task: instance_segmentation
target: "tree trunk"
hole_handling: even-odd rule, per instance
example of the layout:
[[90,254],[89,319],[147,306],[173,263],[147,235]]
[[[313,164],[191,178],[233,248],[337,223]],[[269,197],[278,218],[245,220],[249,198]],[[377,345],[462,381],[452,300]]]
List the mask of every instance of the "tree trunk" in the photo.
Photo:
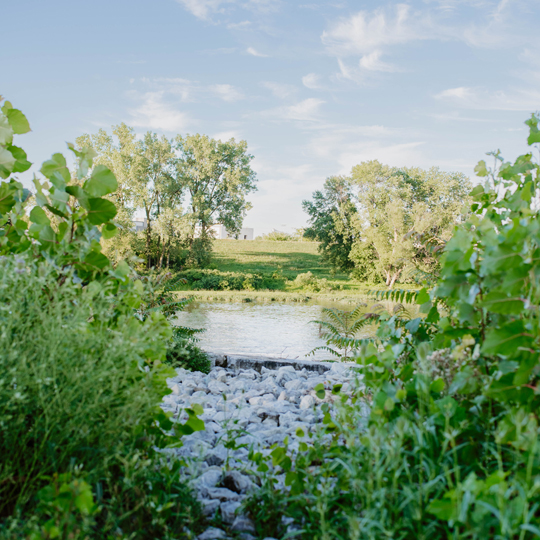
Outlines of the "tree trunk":
[[401,269],[393,273],[390,281],[389,288],[392,289],[395,283],[399,277],[402,271],[402,269]]
[[149,208],[145,205],[146,221],[147,219],[146,228],[146,245],[147,265],[147,269],[150,269],[151,265],[150,249],[151,243],[151,233],[150,216],[150,212]]

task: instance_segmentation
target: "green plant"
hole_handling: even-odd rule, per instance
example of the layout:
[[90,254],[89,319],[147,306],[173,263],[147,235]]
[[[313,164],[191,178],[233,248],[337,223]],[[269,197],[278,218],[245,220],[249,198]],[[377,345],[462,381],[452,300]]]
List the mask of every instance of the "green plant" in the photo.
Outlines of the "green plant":
[[201,330],[182,327],[173,327],[173,339],[169,342],[166,354],[166,363],[175,368],[179,367],[193,371],[199,371],[205,373],[209,373],[211,369],[211,362],[206,353],[198,347],[194,341],[194,335]]
[[[350,311],[327,308],[322,309],[325,319],[312,321],[313,324],[318,324],[321,330],[321,337],[326,340],[326,345],[317,347],[311,351],[308,355],[312,355],[319,350],[324,350],[339,358],[344,361],[350,360],[352,355],[366,339],[357,337],[360,330],[372,322],[368,313],[366,317],[365,308],[367,307],[363,304]],[[338,350],[332,349],[331,346],[337,347]]]
[[[539,504],[540,452],[538,419],[540,339],[538,309],[540,298],[540,218],[535,200],[540,180],[540,167],[528,153],[508,164],[495,152],[493,170],[482,161],[475,170],[489,181],[474,188],[470,219],[456,228],[442,255],[440,277],[432,290],[386,292],[378,297],[415,303],[426,316],[414,318],[405,312],[377,314],[377,336],[359,346],[358,362],[362,377],[352,394],[344,393],[332,408],[326,404],[321,438],[306,439],[297,452],[285,446],[273,448],[271,462],[260,461],[261,474],[268,476],[265,489],[247,505],[255,516],[276,506],[300,528],[299,537],[368,539],[391,538],[448,539],[497,538],[524,540],[540,536]],[[534,115],[527,122],[530,131],[528,144],[540,143],[539,119]],[[279,536],[287,533],[282,523],[273,521],[264,532]],[[285,474],[286,491],[278,493],[272,480],[275,474]]]

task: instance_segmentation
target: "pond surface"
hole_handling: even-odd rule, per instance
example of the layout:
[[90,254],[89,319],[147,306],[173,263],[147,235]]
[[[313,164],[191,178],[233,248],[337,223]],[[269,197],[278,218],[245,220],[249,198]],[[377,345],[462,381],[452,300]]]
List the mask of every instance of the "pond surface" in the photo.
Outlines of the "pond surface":
[[[205,332],[198,335],[202,349],[214,353],[260,355],[279,358],[302,359],[314,348],[325,344],[324,340],[320,338],[318,325],[310,322],[322,318],[322,306],[318,305],[237,303],[195,302],[186,307],[185,311],[177,313],[177,324],[194,328],[206,328]],[[318,351],[308,358],[322,360],[333,358],[328,352]]]

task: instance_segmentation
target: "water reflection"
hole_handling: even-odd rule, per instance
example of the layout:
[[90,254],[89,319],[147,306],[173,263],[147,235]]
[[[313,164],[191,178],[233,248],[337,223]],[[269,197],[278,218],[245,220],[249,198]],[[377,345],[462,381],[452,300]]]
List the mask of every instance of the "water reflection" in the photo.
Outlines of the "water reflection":
[[[199,302],[188,305],[185,311],[178,313],[177,324],[197,328],[205,328],[206,332],[200,334],[200,346],[208,352],[234,354],[251,354],[296,359],[304,359],[306,354],[316,347],[325,344],[319,335],[318,325],[309,322],[322,317],[322,305],[234,303]],[[328,352],[319,351],[309,359],[325,360],[333,357]]]

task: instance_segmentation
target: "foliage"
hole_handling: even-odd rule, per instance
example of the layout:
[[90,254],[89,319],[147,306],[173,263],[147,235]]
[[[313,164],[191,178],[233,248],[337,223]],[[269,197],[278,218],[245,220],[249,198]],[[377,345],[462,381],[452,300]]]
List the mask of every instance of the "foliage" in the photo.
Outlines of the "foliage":
[[354,204],[349,180],[342,176],[338,177],[334,176],[326,180],[322,191],[313,192],[313,201],[303,201],[303,209],[309,216],[309,226],[304,232],[304,236],[308,239],[313,239],[319,242],[319,250],[324,261],[328,263],[336,270],[347,270],[354,266],[349,257],[350,252],[357,235],[352,225],[357,211]]
[[[528,153],[508,164],[495,152],[495,168],[490,170],[482,160],[475,171],[488,181],[472,190],[473,202],[469,219],[455,230],[442,255],[440,277],[432,291],[392,291],[383,297],[414,302],[427,316],[415,317],[402,313],[379,315],[376,338],[360,345],[357,362],[362,378],[353,391],[340,394],[340,388],[332,388],[336,406],[325,405],[324,428],[320,438],[306,439],[299,449],[274,447],[271,463],[265,463],[261,456],[251,455],[262,472],[269,469],[264,490],[248,504],[256,518],[276,509],[292,519],[302,538],[411,538],[430,539],[501,538],[525,540],[540,536],[539,504],[540,446],[538,419],[539,354],[540,248],[538,194],[540,167]],[[261,518],[261,532],[281,536],[286,532],[283,524]],[[537,116],[528,120],[530,144],[540,142]],[[274,485],[275,473],[286,473],[286,491],[279,494]]]
[[[252,206],[246,200],[246,195],[256,190],[256,176],[250,166],[253,156],[247,153],[247,143],[243,141],[237,142],[233,139],[225,142],[197,134],[184,137],[176,136],[175,147],[179,155],[177,163],[178,174],[189,195],[191,231],[189,235],[189,246],[193,245],[197,237],[204,240],[209,236],[208,228],[216,222],[223,224],[232,235],[239,233],[246,213]],[[199,249],[205,245],[201,244]]]
[[472,189],[469,181],[462,173],[445,173],[434,167],[427,171],[417,168],[392,168],[381,164],[377,161],[369,161],[353,167],[351,182],[357,191],[358,209],[356,249],[351,251],[351,258],[357,267],[365,273],[369,271],[364,265],[372,266],[371,258],[375,255],[375,267],[384,278],[387,286],[392,287],[407,267],[418,267],[423,270],[433,270],[438,262],[419,235],[442,241],[449,239],[454,225],[465,218],[463,210],[467,203],[467,193]]
[[[366,325],[370,324],[371,314],[365,314],[366,304],[361,304],[351,311],[342,310],[327,308],[323,308],[324,319],[312,321],[314,324],[318,324],[321,331],[321,337],[326,340],[326,346],[319,346],[312,350],[308,355],[312,355],[319,350],[324,350],[344,361],[348,361],[354,353],[358,350],[364,339],[358,338],[358,334]],[[331,346],[337,347],[338,350],[332,349]]]
[[186,280],[193,290],[244,290],[279,289],[283,287],[284,281],[282,277],[277,274],[271,275],[256,274],[237,272],[222,272],[218,270],[197,270],[193,269],[177,273],[177,277]]
[[[182,210],[182,198],[186,190],[177,173],[177,160],[172,142],[163,136],[159,138],[155,133],[147,132],[142,139],[138,139],[133,129],[123,123],[113,127],[111,136],[103,128],[93,135],[84,134],[76,139],[79,148],[87,147],[93,149],[96,155],[96,163],[109,167],[119,180],[118,188],[109,197],[118,206],[122,229],[118,238],[105,243],[107,251],[121,258],[133,252],[145,258],[147,268],[154,267],[167,267],[176,262],[180,248],[185,247],[190,222]],[[136,210],[142,210],[145,218],[145,227],[142,234],[137,235],[133,229],[133,220]],[[143,244],[139,246],[137,240],[137,236],[142,236]]]
[[166,354],[166,363],[174,368],[182,368],[194,371],[199,371],[205,373],[209,373],[211,369],[211,363],[206,353],[199,348],[193,340],[193,335],[199,331],[192,329],[188,329],[181,327],[175,327],[173,330],[173,338],[168,346]]
[[320,279],[314,276],[314,275],[311,271],[307,271],[309,272],[298,274],[293,282],[296,287],[301,287],[304,291],[316,292],[333,290],[335,287],[325,278]]
[[[2,170],[2,176],[10,181],[0,183],[0,254],[30,252],[33,256],[55,261],[59,269],[73,267],[79,279],[87,282],[91,280],[114,280],[117,286],[126,279],[129,270],[125,264],[113,269],[109,259],[101,252],[100,237],[110,238],[116,234],[118,227],[111,221],[116,215],[116,209],[113,203],[103,197],[115,191],[117,187],[116,179],[108,168],[97,165],[88,176],[88,171],[92,166],[94,154],[88,148],[79,151],[69,144],[69,148],[79,161],[74,179],[67,167],[65,157],[58,153],[43,164],[40,171],[49,182],[34,179],[35,193],[35,206],[31,207],[29,193],[15,178],[10,178],[10,174],[22,170],[17,161],[10,161],[6,156]],[[24,133],[30,129],[22,113],[6,102],[0,115],[0,123],[3,127],[0,143],[0,152],[5,156],[11,152],[21,156],[25,152],[11,144],[13,133]],[[13,117],[15,124],[11,124]]]
[[[118,513],[112,493],[121,490],[124,499],[132,489],[136,492],[149,482],[149,475],[160,459],[155,449],[178,441],[177,437],[167,434],[174,426],[159,408],[160,397],[169,392],[164,380],[175,373],[157,361],[165,358],[166,342],[172,333],[162,314],[154,313],[141,322],[126,310],[123,314],[119,307],[133,301],[133,290],[127,286],[111,295],[105,286],[80,287],[72,270],[65,270],[59,282],[56,268],[48,263],[10,256],[1,260],[0,303],[1,332],[0,337],[2,381],[0,385],[0,450],[2,454],[0,473],[0,514],[7,517],[16,509],[24,510],[31,507],[33,496],[42,485],[45,477],[66,472],[74,463],[86,470],[90,484],[101,482],[103,495],[101,518],[114,530],[118,525],[127,531],[135,518],[145,520],[141,513],[146,511],[140,504],[140,495],[134,496],[129,518]],[[127,467],[133,465],[136,454],[147,463],[139,474],[139,484],[127,484]],[[196,516],[171,506],[168,520],[180,511],[187,523]],[[187,501],[191,500],[187,488],[176,484]],[[143,488],[150,500],[153,495]]]

